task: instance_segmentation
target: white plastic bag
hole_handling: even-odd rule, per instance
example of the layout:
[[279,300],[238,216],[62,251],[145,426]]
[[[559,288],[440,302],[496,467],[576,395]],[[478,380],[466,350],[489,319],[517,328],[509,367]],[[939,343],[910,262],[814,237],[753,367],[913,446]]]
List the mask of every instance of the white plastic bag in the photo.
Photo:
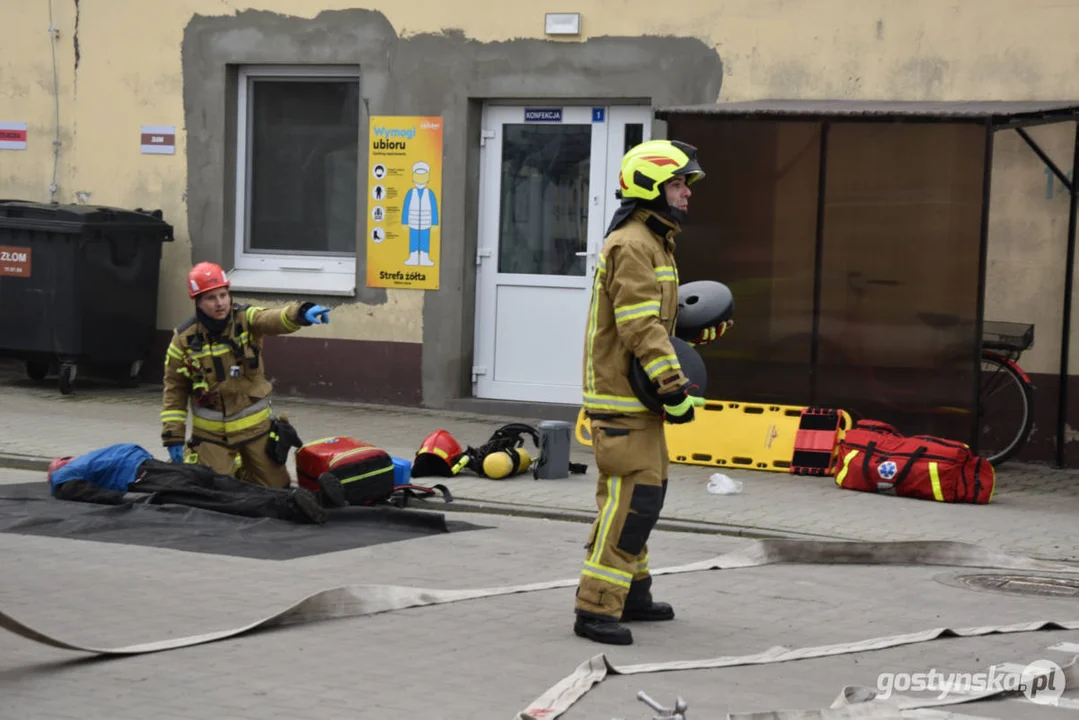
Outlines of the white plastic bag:
[[707,488],[709,493],[723,495],[737,494],[741,492],[743,487],[742,481],[733,479],[724,474],[718,473],[714,473],[710,478]]

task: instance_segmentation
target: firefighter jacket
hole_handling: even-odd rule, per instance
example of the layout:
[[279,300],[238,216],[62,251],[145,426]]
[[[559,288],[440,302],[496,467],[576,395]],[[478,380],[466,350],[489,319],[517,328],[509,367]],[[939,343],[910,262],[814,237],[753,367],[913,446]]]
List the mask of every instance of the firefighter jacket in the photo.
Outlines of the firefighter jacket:
[[162,412],[162,442],[167,446],[184,442],[189,400],[192,414],[192,437],[228,446],[241,444],[268,432],[271,417],[270,398],[272,386],[265,376],[262,356],[263,336],[289,334],[308,324],[303,318],[303,311],[310,303],[293,302],[282,309],[268,309],[234,303],[228,323],[220,337],[213,337],[195,316],[175,329],[166,353]]
[[608,235],[599,255],[595,274],[585,340],[583,407],[590,416],[648,413],[648,409],[636,398],[629,381],[630,362],[637,358],[660,394],[678,390],[688,384],[669,339],[674,331],[678,306],[678,273],[674,257],[675,237],[681,228],[651,211],[638,208],[627,221]]

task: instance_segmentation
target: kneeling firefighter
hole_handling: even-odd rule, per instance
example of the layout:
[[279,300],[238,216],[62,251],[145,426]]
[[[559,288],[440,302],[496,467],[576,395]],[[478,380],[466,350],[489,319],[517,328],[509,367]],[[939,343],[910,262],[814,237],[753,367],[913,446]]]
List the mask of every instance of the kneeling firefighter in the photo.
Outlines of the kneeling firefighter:
[[[652,140],[630,149],[622,159],[617,196],[623,201],[612,220],[599,255],[587,325],[583,369],[583,405],[591,424],[594,452],[599,475],[597,493],[599,512],[592,526],[575,602],[575,634],[597,642],[624,645],[633,643],[631,631],[619,622],[674,619],[670,604],[652,601],[647,541],[663,506],[667,484],[668,455],[663,422],[684,423],[694,420],[694,408],[703,406],[704,399],[687,394],[691,387],[670,340],[675,331],[678,308],[678,273],[674,256],[675,238],[687,216],[691,184],[704,177],[693,146],[678,141]],[[638,361],[663,405],[661,415],[648,410],[632,389],[629,364]],[[726,331],[725,327],[704,329],[695,344],[709,341]]]
[[242,460],[243,480],[261,485],[282,488],[292,484],[285,463],[289,446],[278,431],[270,407],[272,385],[265,376],[262,356],[263,336],[290,334],[305,326],[329,323],[328,308],[308,302],[295,302],[279,309],[266,309],[232,302],[229,281],[221,267],[207,262],[197,264],[188,274],[188,294],[195,303],[195,316],[176,328],[166,354],[162,412],[162,440],[174,462],[182,462],[189,401],[192,414],[191,446],[198,463],[222,474],[234,474],[236,456]]

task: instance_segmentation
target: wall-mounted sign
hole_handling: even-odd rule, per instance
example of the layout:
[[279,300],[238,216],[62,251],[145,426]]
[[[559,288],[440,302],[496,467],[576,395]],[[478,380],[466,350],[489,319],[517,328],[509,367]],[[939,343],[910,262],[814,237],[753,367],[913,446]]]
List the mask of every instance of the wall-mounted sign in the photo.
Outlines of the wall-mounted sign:
[[25,247],[0,246],[0,276],[31,277],[31,248]]
[[175,126],[164,126],[142,125],[141,130],[140,150],[144,154],[166,154],[171,155],[175,153]]
[[443,123],[442,117],[374,116],[370,120],[366,247],[367,269],[367,286],[409,289],[439,289],[442,185]]
[[23,122],[0,122],[0,149],[9,150],[27,150],[27,125]]
[[562,122],[562,108],[526,108],[524,111],[524,118],[525,122]]

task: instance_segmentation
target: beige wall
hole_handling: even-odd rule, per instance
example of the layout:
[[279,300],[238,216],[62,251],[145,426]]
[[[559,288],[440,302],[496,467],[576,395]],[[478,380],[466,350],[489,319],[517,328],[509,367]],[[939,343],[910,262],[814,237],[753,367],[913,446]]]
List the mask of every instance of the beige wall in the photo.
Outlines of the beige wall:
[[[995,144],[985,314],[986,320],[1035,323],[1035,347],[1023,356],[1021,363],[1029,372],[1057,372],[1060,366],[1061,332],[1069,204],[1067,192],[1055,178],[1051,199],[1047,197],[1046,167],[1017,133],[1008,131],[996,134]],[[1073,124],[1028,128],[1028,133],[1066,174],[1070,168],[1074,133]],[[1069,360],[1069,374],[1079,371],[1078,348],[1073,346]],[[1073,314],[1072,335],[1079,330]]]
[[[81,4],[53,1],[58,89],[54,90],[48,0],[6,3],[0,36],[0,121],[27,121],[31,144],[26,152],[0,151],[0,197],[48,201],[53,177],[53,138],[58,97],[60,150],[56,177],[57,201],[161,208],[176,228],[177,242],[165,248],[159,326],[169,327],[190,314],[183,278],[192,257],[187,229],[185,141],[180,49],[184,28],[193,15],[220,15],[246,8],[306,17],[355,5],[341,0],[244,2],[217,0],[177,0],[167,3],[126,0]],[[697,37],[717,49],[724,63],[723,101],[771,97],[934,99],[1062,99],[1079,96],[1072,29],[1079,25],[1079,3],[1027,6],[1007,0],[910,0],[902,3],[889,0],[685,0],[675,12],[663,13],[656,4],[621,0],[582,0],[550,9],[580,11],[584,36],[656,34]],[[1024,363],[1034,371],[1054,371],[1057,366],[1067,200],[1058,192],[1048,201],[1042,164],[1012,132],[997,138],[987,317],[1037,323],[1038,346]],[[542,36],[544,7],[522,2],[496,4],[418,0],[407,3],[372,2],[402,36],[454,29],[483,42]],[[332,325],[307,331],[325,337],[421,341],[423,292],[390,290],[385,305],[343,307]],[[140,155],[136,138],[141,124],[177,125],[176,156]],[[1065,170],[1070,166],[1070,129],[1035,129],[1033,133]],[[76,21],[79,58],[76,70],[75,45]]]

